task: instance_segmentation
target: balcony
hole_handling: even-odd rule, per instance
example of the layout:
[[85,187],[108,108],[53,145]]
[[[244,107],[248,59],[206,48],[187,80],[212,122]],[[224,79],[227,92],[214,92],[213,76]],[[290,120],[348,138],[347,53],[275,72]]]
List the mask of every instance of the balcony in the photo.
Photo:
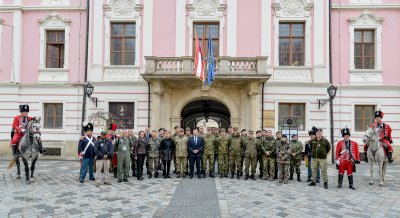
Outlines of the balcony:
[[[234,57],[222,56],[215,60],[215,81],[213,85],[223,82],[225,84],[236,84],[247,83],[253,81],[264,82],[268,80],[271,75],[267,73],[267,57]],[[145,80],[150,82],[155,80],[175,84],[180,80],[191,81],[191,80],[200,82],[194,75],[194,68],[193,57],[189,56],[181,57],[162,57],[146,56],[146,71],[141,75]]]

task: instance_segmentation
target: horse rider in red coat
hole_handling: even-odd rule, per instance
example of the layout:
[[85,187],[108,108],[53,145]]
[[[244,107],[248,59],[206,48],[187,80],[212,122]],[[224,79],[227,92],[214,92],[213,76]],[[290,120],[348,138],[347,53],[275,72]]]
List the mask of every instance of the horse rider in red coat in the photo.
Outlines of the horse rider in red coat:
[[353,182],[353,166],[355,170],[355,168],[354,164],[359,164],[360,162],[360,157],[359,152],[358,145],[355,141],[351,141],[350,138],[350,130],[347,128],[345,128],[341,130],[342,137],[344,138],[343,140],[339,141],[336,147],[336,164],[339,171],[338,184],[338,188],[342,188],[342,184],[344,175],[344,171],[347,171],[347,173],[349,184],[349,188],[355,190],[355,188]]
[[[381,121],[384,115],[383,111],[377,110],[379,111],[375,111],[375,121],[370,126],[371,128],[380,129],[380,136],[379,134],[380,141],[384,144],[383,148],[384,147],[388,156],[388,160],[390,164],[391,163],[393,162],[392,156],[393,152],[393,149],[391,144],[393,143],[392,138],[392,134],[391,136],[392,131],[391,127],[387,124]],[[366,143],[364,146],[365,157],[365,161],[368,162],[367,154],[368,146]]]
[[[19,141],[23,137],[26,130],[26,126],[32,119],[33,118],[28,116],[29,110],[29,105],[20,105],[19,107],[20,111],[20,115],[14,117],[12,127],[12,139],[10,144],[12,148],[12,152],[14,157],[17,157],[17,153]],[[41,142],[39,144],[39,152],[42,153],[47,151],[43,148]]]

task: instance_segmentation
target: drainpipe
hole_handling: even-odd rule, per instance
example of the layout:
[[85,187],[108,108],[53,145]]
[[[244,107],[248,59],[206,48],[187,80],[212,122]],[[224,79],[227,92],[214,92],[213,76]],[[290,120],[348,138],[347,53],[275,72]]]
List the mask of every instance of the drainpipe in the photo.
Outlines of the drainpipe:
[[264,128],[263,122],[264,120],[264,91],[265,83],[266,83],[265,81],[262,85],[262,94],[261,98],[262,96],[261,105],[262,110],[261,113],[262,118],[261,121],[261,130],[265,129]]
[[83,96],[82,109],[81,128],[81,135],[84,135],[83,126],[82,126],[85,119],[86,106],[87,96],[86,90],[84,87],[87,81],[88,67],[88,49],[89,31],[89,26],[90,8],[90,0],[87,0],[87,8],[86,12],[87,14],[86,29],[86,33],[85,58],[85,69],[84,73]]
[[150,101],[151,97],[150,88],[151,88],[150,86],[150,82],[148,82],[148,128],[150,128],[150,120],[151,116],[150,115],[151,109],[151,105]]
[[[329,0],[329,82],[332,86],[333,83],[332,66],[332,0]],[[335,154],[334,143],[334,129],[333,110],[333,99],[334,98],[330,97],[330,108],[329,106],[330,114],[330,141],[332,149],[331,148],[332,164],[335,162],[334,152]]]

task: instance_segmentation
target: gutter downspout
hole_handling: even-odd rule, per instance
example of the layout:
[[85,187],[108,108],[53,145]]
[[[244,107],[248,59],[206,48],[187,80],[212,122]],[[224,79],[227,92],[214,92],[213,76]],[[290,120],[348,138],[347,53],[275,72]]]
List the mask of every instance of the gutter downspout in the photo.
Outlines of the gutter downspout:
[[151,89],[150,84],[150,82],[148,82],[148,127],[150,130],[150,123],[151,115],[150,117],[151,105],[150,101],[151,99],[151,95],[150,90],[151,92],[150,87]]
[[263,82],[262,87],[262,94],[261,98],[262,96],[261,103],[261,110],[262,108],[261,113],[261,119],[262,117],[261,122],[261,130],[265,129],[264,128],[264,124],[263,126],[264,122],[263,123],[264,119],[264,91],[265,83],[267,82]]
[[[332,0],[329,0],[329,82],[332,86],[333,83],[332,66]],[[331,150],[332,159],[332,163],[335,163],[335,159],[334,139],[334,129],[333,110],[333,98],[330,97],[330,108],[329,106],[330,112],[330,141],[332,149]]]
[[90,0],[87,0],[87,9],[86,11],[87,15],[86,28],[86,32],[85,59],[85,69],[84,73],[83,96],[82,108],[81,129],[81,135],[84,135],[83,127],[83,123],[85,119],[86,113],[85,115],[86,110],[86,106],[87,96],[86,90],[84,87],[87,81],[88,67],[88,54],[89,28],[90,7]]

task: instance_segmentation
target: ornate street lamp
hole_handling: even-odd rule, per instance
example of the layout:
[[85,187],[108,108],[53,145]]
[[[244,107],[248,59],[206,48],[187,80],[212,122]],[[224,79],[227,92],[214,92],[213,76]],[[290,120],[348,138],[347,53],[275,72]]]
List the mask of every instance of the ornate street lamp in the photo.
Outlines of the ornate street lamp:
[[87,82],[84,86],[85,91],[87,96],[97,108],[97,104],[98,100],[96,97],[91,97],[91,94],[92,96],[94,90],[94,86],[92,84],[88,83]]
[[329,97],[328,99],[317,99],[319,107],[319,109],[325,105],[331,100],[332,100],[336,97],[337,87],[332,85],[331,86],[327,88],[327,92]]

